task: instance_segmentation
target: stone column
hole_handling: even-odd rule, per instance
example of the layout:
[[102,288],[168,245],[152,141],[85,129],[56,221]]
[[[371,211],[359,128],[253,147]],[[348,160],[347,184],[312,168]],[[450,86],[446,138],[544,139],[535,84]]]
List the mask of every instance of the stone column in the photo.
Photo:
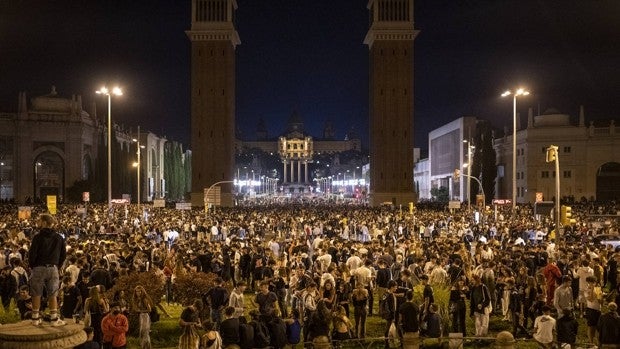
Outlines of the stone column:
[[283,183],[286,183],[287,181],[287,164],[285,159],[283,162]]
[[420,341],[419,332],[407,332],[403,333],[403,338],[402,342],[403,346],[403,349],[419,349],[420,345]]
[[83,330],[83,325],[74,323],[70,321],[67,325],[59,327],[54,327],[45,321],[41,326],[32,326],[31,322],[28,320],[12,324],[8,324],[0,326],[0,349],[12,349],[16,348],[23,349],[59,349],[72,348],[83,343],[87,340],[86,334]]
[[294,181],[294,169],[293,162],[291,159],[290,166],[290,182],[293,183]]
[[297,171],[298,179],[298,183],[299,183],[303,182],[301,180],[301,160],[298,160],[297,163]]
[[304,163],[305,171],[305,183],[308,183],[308,164],[307,159]]
[[514,349],[515,345],[515,341],[514,337],[511,332],[507,331],[503,331],[499,333],[498,333],[496,337],[495,346],[496,348],[507,349]]

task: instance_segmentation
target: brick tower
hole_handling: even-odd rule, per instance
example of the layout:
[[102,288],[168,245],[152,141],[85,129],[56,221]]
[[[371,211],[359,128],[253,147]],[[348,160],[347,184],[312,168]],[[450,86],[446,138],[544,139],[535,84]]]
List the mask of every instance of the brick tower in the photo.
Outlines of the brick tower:
[[[192,13],[191,30],[185,31],[191,42],[191,139],[192,161],[192,205],[202,205],[204,201],[204,190],[219,181],[229,181],[233,180],[235,129],[235,47],[241,43],[234,24],[234,13],[237,8],[236,0],[192,0]],[[232,184],[223,182],[220,186],[219,204],[230,207],[233,203]]]
[[390,202],[397,205],[415,202],[413,171],[413,70],[414,66],[413,43],[418,31],[414,30],[414,15],[413,0],[370,0],[367,6],[370,12],[370,27],[364,42],[369,48],[370,55],[369,64],[369,108],[370,130],[370,204],[376,206],[384,202]]

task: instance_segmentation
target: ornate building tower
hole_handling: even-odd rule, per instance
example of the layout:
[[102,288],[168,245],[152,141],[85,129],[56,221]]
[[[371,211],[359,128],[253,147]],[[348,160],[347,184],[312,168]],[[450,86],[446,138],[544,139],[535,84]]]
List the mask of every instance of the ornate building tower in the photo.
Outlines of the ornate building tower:
[[[204,190],[219,181],[229,181],[233,180],[235,129],[235,49],[240,40],[234,25],[234,12],[237,8],[236,0],[192,0],[192,16],[191,29],[186,32],[191,42],[191,133],[192,165],[192,205],[202,205],[204,201]],[[220,201],[214,203],[226,206],[233,206],[232,184],[226,183],[221,185]]]
[[370,53],[369,70],[370,154],[370,204],[375,206],[385,202],[391,202],[395,204],[404,204],[415,201],[413,171],[413,42],[418,32],[414,28],[414,15],[413,0],[369,0],[368,7],[370,14],[370,28],[363,43],[368,45]]

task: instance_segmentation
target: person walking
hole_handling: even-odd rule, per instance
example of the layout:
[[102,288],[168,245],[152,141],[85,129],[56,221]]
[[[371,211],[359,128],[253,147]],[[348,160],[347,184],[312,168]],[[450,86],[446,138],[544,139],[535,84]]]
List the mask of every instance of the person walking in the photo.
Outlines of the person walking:
[[489,319],[490,311],[488,311],[491,302],[491,298],[489,290],[486,285],[482,283],[481,277],[475,274],[472,276],[473,284],[470,295],[470,316],[474,317],[475,327],[475,336],[486,336],[488,332]]
[[459,332],[463,334],[463,337],[466,337],[466,299],[469,294],[469,290],[465,283],[465,277],[463,276],[455,280],[456,281],[451,288],[449,302],[449,311],[451,318],[452,332],[456,333]]
[[41,300],[44,290],[46,291],[51,322],[53,326],[62,326],[67,324],[59,318],[57,296],[59,289],[60,283],[58,270],[64,263],[66,256],[66,247],[65,240],[53,229],[56,223],[56,219],[51,214],[41,214],[38,219],[37,224],[40,230],[33,238],[31,244],[29,251],[29,265],[32,271],[30,282],[32,297],[32,323],[36,326],[40,325],[42,316],[39,312],[41,305]]

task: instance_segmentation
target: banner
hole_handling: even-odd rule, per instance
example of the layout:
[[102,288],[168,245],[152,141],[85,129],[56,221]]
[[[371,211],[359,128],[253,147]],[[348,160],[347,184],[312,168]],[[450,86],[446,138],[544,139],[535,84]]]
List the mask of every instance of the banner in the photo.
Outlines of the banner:
[[156,208],[164,208],[165,206],[165,199],[154,199],[153,202],[153,207]]
[[32,207],[28,206],[19,206],[18,209],[18,219],[21,220],[28,220],[32,217],[31,216]]
[[48,195],[47,198],[47,206],[48,210],[51,215],[55,215],[57,212],[57,199],[55,195]]

